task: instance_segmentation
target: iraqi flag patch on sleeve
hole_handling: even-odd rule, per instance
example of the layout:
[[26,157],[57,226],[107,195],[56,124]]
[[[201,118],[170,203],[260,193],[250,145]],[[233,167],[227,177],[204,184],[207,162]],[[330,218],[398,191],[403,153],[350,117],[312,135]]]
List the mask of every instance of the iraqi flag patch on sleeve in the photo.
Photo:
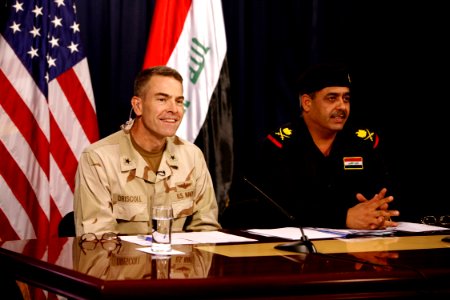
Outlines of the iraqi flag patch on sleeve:
[[363,158],[361,157],[345,157],[343,158],[344,166],[344,170],[359,170],[363,169]]

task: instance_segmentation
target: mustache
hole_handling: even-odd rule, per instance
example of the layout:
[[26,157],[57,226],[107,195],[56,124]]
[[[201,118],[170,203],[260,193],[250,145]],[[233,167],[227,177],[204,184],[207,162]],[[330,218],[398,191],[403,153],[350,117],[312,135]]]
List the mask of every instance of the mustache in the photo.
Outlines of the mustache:
[[334,111],[331,115],[331,117],[332,117],[335,118],[333,117],[347,118],[347,112],[344,110],[338,110]]

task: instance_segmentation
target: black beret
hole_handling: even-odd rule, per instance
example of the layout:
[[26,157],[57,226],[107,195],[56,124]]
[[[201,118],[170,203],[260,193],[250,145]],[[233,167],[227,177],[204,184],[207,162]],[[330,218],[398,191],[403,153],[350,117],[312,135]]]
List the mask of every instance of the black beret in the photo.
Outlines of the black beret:
[[346,65],[340,64],[319,64],[313,66],[308,69],[299,77],[298,82],[298,90],[300,94],[310,93],[318,91],[326,87],[334,86],[347,87],[351,88],[351,83],[350,74],[348,69]]

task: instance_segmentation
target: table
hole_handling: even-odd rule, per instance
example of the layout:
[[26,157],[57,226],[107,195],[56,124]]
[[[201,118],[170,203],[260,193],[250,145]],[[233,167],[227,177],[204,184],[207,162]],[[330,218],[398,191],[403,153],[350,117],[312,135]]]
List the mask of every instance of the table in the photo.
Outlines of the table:
[[90,250],[81,249],[77,237],[70,237],[46,240],[21,240],[4,242],[0,248],[0,262],[3,274],[8,274],[31,287],[31,294],[45,291],[74,299],[167,299],[183,297],[187,299],[298,299],[324,298],[331,299],[379,299],[383,298],[398,299],[444,299],[450,295],[450,243],[441,242],[443,235],[367,238],[347,240],[314,240],[318,253],[293,253],[272,248],[283,241],[252,235],[239,231],[234,234],[256,238],[259,242],[234,244],[223,244],[175,245],[174,248],[186,254],[162,258],[137,250],[137,245],[124,241],[115,249],[106,249],[100,244]]

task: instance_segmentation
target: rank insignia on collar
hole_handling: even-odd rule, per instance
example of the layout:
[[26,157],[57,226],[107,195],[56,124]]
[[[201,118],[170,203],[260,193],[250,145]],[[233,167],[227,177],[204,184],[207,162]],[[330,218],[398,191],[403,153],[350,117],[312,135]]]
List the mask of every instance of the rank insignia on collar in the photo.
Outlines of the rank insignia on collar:
[[344,157],[343,160],[344,166],[344,170],[362,170],[363,168],[363,158],[361,157]]

